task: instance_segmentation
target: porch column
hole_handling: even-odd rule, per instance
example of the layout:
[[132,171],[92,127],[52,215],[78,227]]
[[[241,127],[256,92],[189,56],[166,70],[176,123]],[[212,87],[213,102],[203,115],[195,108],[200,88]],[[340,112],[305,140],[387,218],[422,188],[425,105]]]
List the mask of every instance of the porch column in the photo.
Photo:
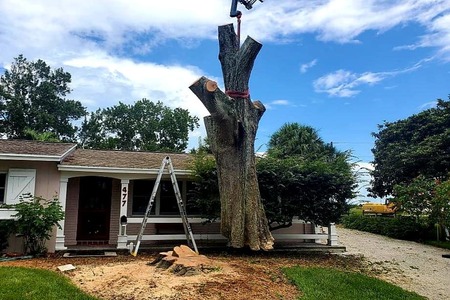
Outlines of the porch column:
[[[68,248],[64,245],[65,243],[65,236],[64,231],[65,221],[65,217],[64,219],[58,222],[59,226],[57,229],[56,238],[55,250],[64,250]],[[62,177],[61,176],[60,180],[59,201],[63,211],[66,215],[66,206],[67,192],[68,178]]]
[[129,180],[122,179],[121,182],[121,188],[120,207],[119,228],[119,232],[117,246],[118,249],[127,249],[127,237],[126,228],[127,226],[125,222],[127,217],[128,207],[128,202]]
[[[314,223],[312,223],[314,230],[314,234],[322,234],[323,232],[322,226],[317,225]],[[316,238],[315,243],[321,243],[322,241],[321,239],[317,239]]]
[[331,246],[338,246],[338,237],[336,229],[335,223],[330,223],[328,227],[328,245]]

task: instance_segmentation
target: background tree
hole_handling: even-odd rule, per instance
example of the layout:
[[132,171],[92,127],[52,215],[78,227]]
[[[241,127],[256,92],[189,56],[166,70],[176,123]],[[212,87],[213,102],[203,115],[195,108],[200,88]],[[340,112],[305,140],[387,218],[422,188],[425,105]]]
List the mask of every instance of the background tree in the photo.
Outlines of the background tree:
[[12,64],[10,70],[6,70],[0,78],[0,133],[3,137],[27,139],[31,137],[27,134],[27,130],[33,130],[36,134],[50,133],[60,140],[74,140],[78,129],[71,122],[79,119],[87,113],[80,102],[64,98],[70,93],[71,75],[61,68],[53,69],[41,60],[29,61],[20,54]]
[[270,157],[285,158],[295,156],[300,156],[306,158],[320,157],[327,146],[322,140],[315,129],[309,126],[301,125],[297,123],[288,123],[283,125],[280,129],[273,134],[270,139],[268,145],[268,153]]
[[402,120],[394,122],[386,122],[378,127],[379,131],[372,134],[375,138],[375,146],[372,150],[374,157],[373,163],[375,168],[372,174],[373,178],[370,190],[373,195],[383,197],[391,194],[395,184],[407,184],[420,175],[431,178],[447,179],[450,171],[450,102],[438,99],[437,106]]
[[[347,209],[347,200],[353,198],[356,180],[355,175],[352,171],[352,165],[349,161],[350,157],[349,152],[340,152],[329,144],[324,143],[318,135],[316,130],[308,126],[303,126],[295,123],[285,125],[272,135],[267,156],[258,158],[256,166],[261,197],[265,208],[270,230],[291,226],[294,217],[322,225],[327,225],[331,222],[336,222]],[[193,167],[197,180],[194,186],[193,199],[197,209],[206,217],[213,219],[220,216],[220,206],[218,202],[218,182],[213,157],[200,152],[196,154]],[[291,145],[290,150],[286,152],[283,145]]]
[[179,108],[172,109],[166,106],[161,102],[154,103],[146,99],[142,99],[130,105],[119,102],[119,104],[109,108],[101,109],[91,113],[89,117],[83,122],[80,137],[81,146],[86,148],[126,150],[134,151],[138,150],[153,151],[161,151],[182,152],[188,147],[188,133],[199,126],[197,116],[191,116],[187,110]]
[[326,226],[331,222],[337,222],[348,208],[347,201],[355,196],[356,178],[350,162],[350,153],[338,151],[332,144],[325,143],[314,128],[296,123],[284,125],[270,137],[267,157],[258,159],[257,167],[262,199],[266,209],[269,222],[271,228],[287,227],[292,224],[292,219],[296,216],[303,220]]
[[406,184],[396,184],[393,189],[394,202],[398,206],[399,210],[409,215],[414,217],[416,222],[419,223],[422,221],[426,223],[427,220],[421,217],[428,216],[432,210],[435,185],[435,182],[421,175],[412,180]]
[[435,179],[431,179],[421,175],[411,181],[412,182],[395,185],[393,189],[393,200],[398,207],[403,216],[411,216],[414,220],[418,227],[423,228],[431,229],[437,226],[438,230],[438,239],[448,237],[448,227],[450,227],[450,180],[442,181]]

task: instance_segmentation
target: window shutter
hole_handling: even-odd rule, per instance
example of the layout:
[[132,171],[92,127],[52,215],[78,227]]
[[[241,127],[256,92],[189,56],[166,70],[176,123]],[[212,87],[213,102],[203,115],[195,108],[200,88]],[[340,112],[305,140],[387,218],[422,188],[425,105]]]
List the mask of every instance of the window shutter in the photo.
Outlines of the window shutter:
[[35,194],[35,187],[36,169],[9,169],[8,176],[6,184],[6,204],[14,204],[19,203],[20,197],[24,194],[29,193],[34,196]]

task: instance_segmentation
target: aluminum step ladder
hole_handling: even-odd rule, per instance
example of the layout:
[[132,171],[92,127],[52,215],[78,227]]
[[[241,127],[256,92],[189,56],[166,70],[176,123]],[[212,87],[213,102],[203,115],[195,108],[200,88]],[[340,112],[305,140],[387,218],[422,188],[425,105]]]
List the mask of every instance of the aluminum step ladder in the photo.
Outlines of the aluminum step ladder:
[[140,230],[135,243],[134,249],[130,250],[130,251],[133,256],[137,256],[140,244],[149,218],[160,183],[163,174],[166,167],[168,168],[169,174],[171,179],[177,202],[179,210],[187,240],[189,247],[194,248],[195,252],[198,253],[197,245],[196,245],[192,230],[188,220],[184,204],[181,195],[175,174],[171,159],[168,155],[163,160],[154,185],[149,202],[147,206]]

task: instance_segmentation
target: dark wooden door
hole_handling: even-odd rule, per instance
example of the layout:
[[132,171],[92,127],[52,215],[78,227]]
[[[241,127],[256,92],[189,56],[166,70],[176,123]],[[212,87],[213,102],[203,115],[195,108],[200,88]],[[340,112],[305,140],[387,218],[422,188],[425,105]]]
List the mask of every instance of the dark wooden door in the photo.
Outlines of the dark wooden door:
[[111,199],[112,179],[103,177],[82,177],[80,180],[79,207],[78,214],[78,219],[77,240],[90,240],[105,241],[109,239],[111,207]]

